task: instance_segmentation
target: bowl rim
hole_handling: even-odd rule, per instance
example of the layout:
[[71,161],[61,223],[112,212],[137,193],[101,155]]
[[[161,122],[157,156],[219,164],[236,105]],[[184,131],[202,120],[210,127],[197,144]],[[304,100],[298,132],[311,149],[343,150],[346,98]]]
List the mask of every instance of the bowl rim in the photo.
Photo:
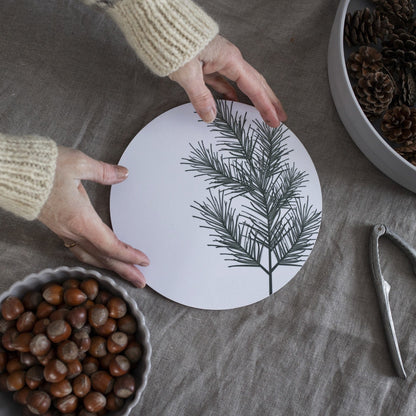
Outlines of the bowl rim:
[[[16,296],[12,294],[17,291],[20,287],[24,286],[33,281],[38,281],[40,284],[44,282],[39,279],[43,276],[48,276],[58,274],[74,274],[79,273],[90,277],[94,277],[110,285],[115,292],[122,295],[132,310],[133,314],[138,321],[138,327],[144,338],[140,340],[143,347],[143,353],[142,358],[144,371],[142,377],[142,383],[136,391],[132,400],[127,404],[125,409],[120,409],[119,413],[109,412],[108,415],[114,414],[120,416],[125,416],[129,415],[131,411],[138,403],[148,382],[151,366],[151,361],[152,349],[150,341],[150,333],[146,324],[144,315],[138,307],[137,303],[122,286],[117,285],[114,279],[95,270],[76,267],[61,266],[56,268],[46,268],[38,272],[31,273],[22,279],[16,281],[5,291],[0,294],[0,303],[9,296]],[[60,279],[64,279],[61,275]]]
[[344,43],[344,30],[346,14],[351,3],[351,0],[343,0],[344,4],[340,3],[338,8],[342,8],[340,16],[340,24],[337,38],[339,49],[341,56],[341,64],[343,75],[348,82],[347,83],[348,92],[352,98],[361,115],[364,120],[364,122],[373,134],[379,141],[391,154],[397,161],[403,163],[416,173],[416,167],[395,151],[380,134],[367,117],[363,111],[354,93],[348,73],[346,65],[346,61]]

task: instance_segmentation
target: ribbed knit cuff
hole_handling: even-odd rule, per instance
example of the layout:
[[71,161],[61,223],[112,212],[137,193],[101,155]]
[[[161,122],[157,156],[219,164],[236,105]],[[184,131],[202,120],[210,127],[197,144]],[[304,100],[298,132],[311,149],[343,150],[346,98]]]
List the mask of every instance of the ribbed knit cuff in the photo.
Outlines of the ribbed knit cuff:
[[18,137],[0,134],[0,207],[28,220],[33,220],[37,218],[52,189],[58,152],[55,142],[50,139],[32,135],[28,136]]
[[142,61],[156,74],[160,76],[166,76],[177,70],[196,56],[218,33],[218,25],[203,10],[190,0],[121,0],[106,9],[119,25],[127,40]]

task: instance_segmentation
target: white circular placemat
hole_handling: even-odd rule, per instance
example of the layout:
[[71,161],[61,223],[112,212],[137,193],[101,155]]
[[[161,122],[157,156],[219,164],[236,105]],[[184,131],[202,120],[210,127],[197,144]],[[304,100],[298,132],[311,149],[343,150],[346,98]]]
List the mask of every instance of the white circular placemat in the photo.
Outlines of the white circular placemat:
[[121,240],[145,252],[152,263],[142,270],[150,287],[166,297],[182,304],[203,309],[230,309],[254,303],[274,293],[294,277],[309,256],[318,234],[321,220],[322,201],[319,180],[311,158],[297,137],[284,124],[276,130],[266,126],[255,108],[246,104],[218,101],[219,110],[216,122],[208,124],[202,122],[189,103],[170,110],[156,118],[140,131],[128,146],[119,163],[129,169],[129,176],[127,180],[112,187],[110,205],[113,230]]

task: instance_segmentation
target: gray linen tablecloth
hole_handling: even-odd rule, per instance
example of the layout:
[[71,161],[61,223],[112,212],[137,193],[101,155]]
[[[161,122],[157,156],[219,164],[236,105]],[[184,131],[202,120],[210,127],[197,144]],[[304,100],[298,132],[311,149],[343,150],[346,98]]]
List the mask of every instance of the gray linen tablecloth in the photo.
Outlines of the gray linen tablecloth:
[[[222,34],[240,47],[243,54],[267,79],[282,101],[289,116],[288,125],[301,140],[313,159],[321,182],[323,195],[323,220],[317,243],[307,263],[292,281],[272,296],[251,306],[227,311],[204,311],[181,306],[162,297],[150,289],[134,289],[110,272],[135,298],[146,317],[153,347],[152,370],[147,388],[133,415],[205,416],[220,415],[413,415],[416,411],[416,328],[416,279],[405,256],[390,243],[382,241],[381,248],[383,273],[392,284],[391,304],[399,342],[408,376],[405,381],[396,377],[389,357],[370,273],[368,246],[370,226],[382,221],[416,247],[414,225],[416,221],[415,195],[396,184],[375,168],[354,145],[339,119],[331,98],[327,76],[327,45],[338,2],[330,0],[259,0],[255,1],[213,0],[199,3],[219,22]],[[138,61],[117,27],[107,16],[97,13],[75,0],[1,0],[0,8],[0,131],[13,134],[38,134],[51,137],[61,144],[78,148],[95,158],[116,164],[134,135],[159,114],[188,100],[183,91],[168,79],[157,79]],[[33,272],[49,267],[80,265],[55,235],[38,222],[26,222],[2,211],[0,217],[0,290],[5,290],[14,282]],[[109,188],[89,183],[88,191],[100,215],[109,224]]]

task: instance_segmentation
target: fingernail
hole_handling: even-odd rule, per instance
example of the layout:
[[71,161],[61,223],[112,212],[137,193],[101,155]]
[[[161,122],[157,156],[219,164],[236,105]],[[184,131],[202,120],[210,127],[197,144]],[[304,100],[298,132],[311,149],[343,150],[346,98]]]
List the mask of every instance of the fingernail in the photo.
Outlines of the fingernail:
[[116,170],[117,178],[121,180],[126,179],[128,176],[128,169],[126,167],[122,166],[116,165]]
[[206,112],[202,113],[201,114],[201,118],[206,122],[212,122],[215,120],[216,116],[216,108],[212,108]]
[[139,263],[138,264],[138,265],[146,267],[147,266],[149,266],[150,262],[149,258],[143,253],[140,254],[140,258],[141,258]]
[[139,280],[136,285],[138,288],[144,288],[146,285],[146,281]]

